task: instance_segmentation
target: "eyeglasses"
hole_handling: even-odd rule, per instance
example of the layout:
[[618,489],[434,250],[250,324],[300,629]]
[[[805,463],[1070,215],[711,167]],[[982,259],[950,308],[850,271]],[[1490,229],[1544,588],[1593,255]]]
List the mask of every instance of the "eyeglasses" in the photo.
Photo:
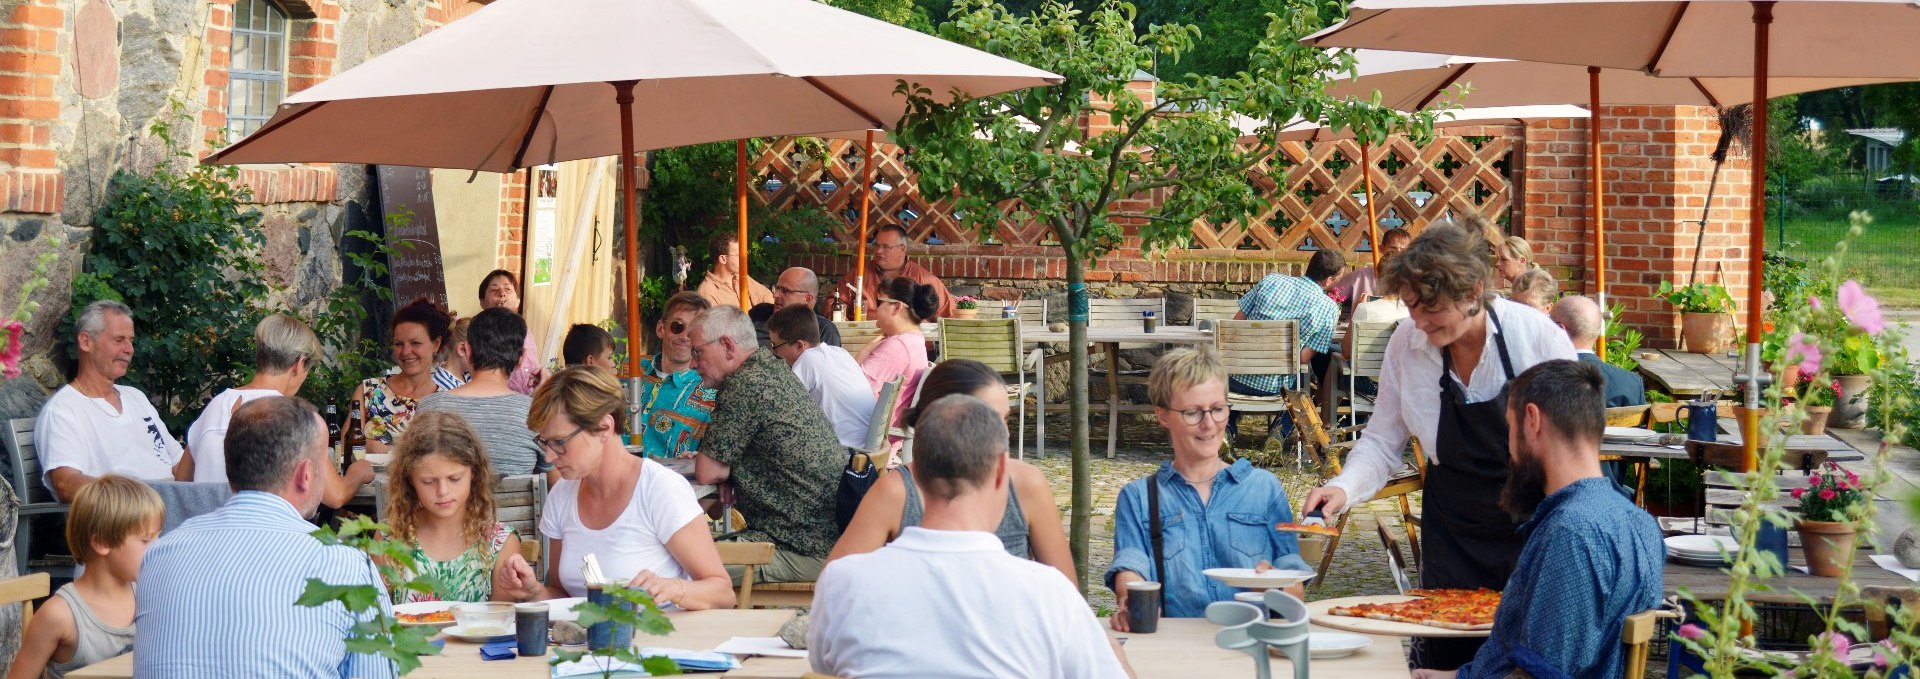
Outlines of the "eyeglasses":
[[769,349],[769,351],[777,353],[780,348],[792,344],[798,340],[784,340],[786,341],[779,342],[773,345]]
[[904,249],[908,246],[904,243],[894,244],[886,244],[874,243],[873,250],[880,251]]
[[686,332],[689,326],[684,322],[676,320],[668,323],[667,327],[669,334],[676,335]]
[[806,291],[792,289],[776,284],[773,289],[773,291],[777,296],[806,294]]
[[1207,408],[1196,408],[1176,411],[1185,423],[1190,426],[1200,424],[1203,415],[1216,422],[1225,421],[1230,413],[1230,408],[1224,404]]
[[584,424],[568,435],[557,439],[546,439],[536,436],[535,440],[542,448],[556,457],[565,455],[565,448],[568,442],[588,429]]
[[900,304],[904,305],[905,303],[899,300],[883,298],[876,298],[876,305],[883,304]]
[[703,355],[702,347],[718,342],[726,338],[717,338],[694,344],[691,349],[691,357],[696,360],[701,358]]

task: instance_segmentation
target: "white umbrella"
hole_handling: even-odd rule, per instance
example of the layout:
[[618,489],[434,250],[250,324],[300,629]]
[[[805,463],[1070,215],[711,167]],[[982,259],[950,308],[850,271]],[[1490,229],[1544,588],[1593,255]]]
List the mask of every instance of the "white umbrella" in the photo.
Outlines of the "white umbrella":
[[[335,162],[412,165],[505,172],[537,164],[618,154],[627,247],[628,327],[630,346],[639,347],[637,220],[631,163],[635,151],[731,139],[889,126],[903,114],[906,102],[894,92],[901,79],[959,99],[1060,82],[1052,73],[809,0],[501,0],[289,98],[259,131],[208,158],[209,163]],[[747,306],[745,182],[739,188],[741,306]],[[831,43],[861,45],[858,59],[829,48]]]

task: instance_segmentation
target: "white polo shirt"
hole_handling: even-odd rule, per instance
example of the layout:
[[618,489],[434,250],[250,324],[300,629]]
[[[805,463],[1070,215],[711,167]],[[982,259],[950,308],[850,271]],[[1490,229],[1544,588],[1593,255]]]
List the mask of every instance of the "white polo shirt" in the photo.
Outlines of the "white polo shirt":
[[1100,623],[1069,581],[1048,565],[1011,556],[993,533],[908,527],[896,540],[874,552],[844,557],[826,566],[816,583],[809,638],[809,657],[813,671],[863,679],[912,678],[1109,678],[1126,676]]
[[831,345],[809,347],[791,366],[799,380],[823,411],[841,444],[849,448],[861,448],[864,444],[876,398],[860,366],[845,349]]
[[42,408],[35,425],[34,442],[42,468],[42,480],[51,490],[50,471],[63,467],[71,468],[83,474],[96,477],[112,473],[143,480],[173,480],[172,469],[182,456],[182,446],[169,432],[153,405],[141,391],[129,386],[115,385],[121,405],[117,410],[108,400],[87,397],[69,384],[57,391]]

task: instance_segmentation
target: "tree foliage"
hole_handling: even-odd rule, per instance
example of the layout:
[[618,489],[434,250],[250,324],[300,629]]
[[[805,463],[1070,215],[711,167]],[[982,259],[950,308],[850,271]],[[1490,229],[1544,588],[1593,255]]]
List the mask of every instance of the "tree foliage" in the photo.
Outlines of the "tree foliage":
[[[1052,1],[1023,16],[986,0],[959,0],[939,36],[1062,75],[1063,83],[949,104],[950,94],[901,84],[910,101],[897,138],[915,150],[913,163],[923,190],[934,195],[957,192],[955,208],[971,227],[985,229],[1003,219],[1035,219],[1047,225],[1066,253],[1072,364],[1073,550],[1084,580],[1091,497],[1087,459],[1086,310],[1085,265],[1136,235],[1148,250],[1188,243],[1196,220],[1223,222],[1255,214],[1264,203],[1247,172],[1276,151],[1279,125],[1297,118],[1366,129],[1370,136],[1398,131],[1424,136],[1431,128],[1431,113],[1416,121],[1366,103],[1334,101],[1323,90],[1332,74],[1352,72],[1351,53],[1304,47],[1297,41],[1323,25],[1319,17],[1332,6],[1315,0],[1296,0],[1268,18],[1261,40],[1246,54],[1246,68],[1230,76],[1200,75],[1160,83],[1156,96],[1145,100],[1127,90],[1135,72],[1161,59],[1174,62],[1192,50],[1201,33],[1193,25],[1157,24],[1138,30],[1133,6],[1109,0],[1087,10]],[[1143,211],[1116,211],[1121,200],[1154,192],[1160,200]],[[1085,116],[1110,117],[1113,127],[1090,133],[1077,122]],[[1243,126],[1256,128],[1252,144],[1242,144]]]

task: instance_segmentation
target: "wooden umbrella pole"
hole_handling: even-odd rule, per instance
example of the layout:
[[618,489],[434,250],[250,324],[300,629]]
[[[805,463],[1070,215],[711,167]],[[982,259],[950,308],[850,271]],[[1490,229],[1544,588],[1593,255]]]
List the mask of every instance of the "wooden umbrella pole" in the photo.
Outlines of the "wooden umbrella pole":
[[1755,469],[1763,432],[1760,427],[1761,395],[1768,381],[1760,363],[1760,344],[1763,312],[1762,259],[1765,242],[1768,96],[1769,33],[1774,2],[1770,0],[1753,1],[1754,53],[1751,162],[1749,258],[1747,335],[1748,345],[1743,377],[1745,411],[1738,413],[1743,435],[1745,464],[1748,471]]
[[1374,201],[1374,190],[1371,178],[1372,165],[1370,157],[1370,144],[1364,140],[1360,140],[1360,148],[1362,167],[1363,189],[1366,197],[1365,204],[1373,265],[1377,274],[1381,261],[1381,246],[1379,234],[1377,227],[1378,223]]
[[869,213],[871,201],[871,178],[873,159],[874,134],[872,130],[867,130],[865,137],[860,188],[861,193],[860,219],[856,259],[854,263],[855,277],[853,318],[857,321],[864,321],[864,276],[866,268],[866,244],[868,240],[869,220]]
[[637,381],[641,374],[637,356],[642,346],[640,331],[638,229],[638,221],[633,162],[634,140],[632,117],[633,91],[637,81],[621,81],[613,83],[620,112],[621,153],[618,164],[619,172],[620,207],[624,224],[626,245],[625,286],[627,306],[628,376]]
[[1594,349],[1597,356],[1604,361],[1607,354],[1607,340],[1604,320],[1608,310],[1606,295],[1606,261],[1602,172],[1602,161],[1600,143],[1600,129],[1604,120],[1600,100],[1600,67],[1588,67],[1590,91],[1589,152],[1589,181],[1590,187],[1592,243],[1595,263],[1595,296],[1603,317],[1602,331]]
[[744,310],[750,308],[749,283],[748,239],[747,158],[747,141],[743,138],[736,141],[736,194],[738,219],[737,248],[737,282],[740,308]]

